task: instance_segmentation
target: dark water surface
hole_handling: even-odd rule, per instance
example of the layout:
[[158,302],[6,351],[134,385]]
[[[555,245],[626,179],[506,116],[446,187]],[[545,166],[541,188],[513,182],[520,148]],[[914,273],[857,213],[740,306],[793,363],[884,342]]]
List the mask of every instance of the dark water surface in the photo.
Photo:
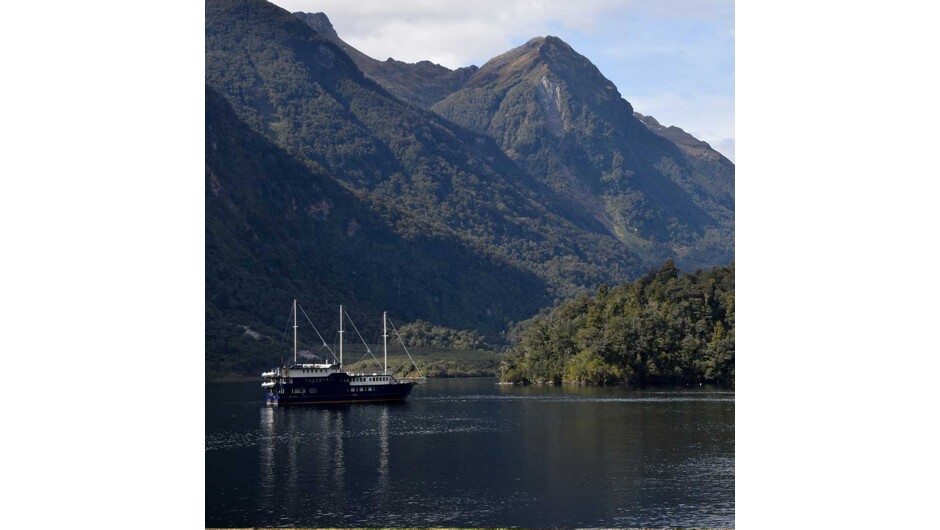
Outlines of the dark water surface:
[[406,403],[281,407],[264,406],[259,382],[206,384],[206,526],[303,526],[336,527],[466,526],[653,526],[734,526],[734,390],[704,387],[659,388],[514,386],[496,385],[494,379],[437,379],[416,388]]

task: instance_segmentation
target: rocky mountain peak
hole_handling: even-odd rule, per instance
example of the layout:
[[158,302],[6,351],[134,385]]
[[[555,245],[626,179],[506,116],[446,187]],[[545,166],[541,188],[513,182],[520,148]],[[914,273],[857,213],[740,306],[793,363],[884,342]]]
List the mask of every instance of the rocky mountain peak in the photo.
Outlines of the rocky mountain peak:
[[315,13],[303,12],[295,12],[294,15],[299,19],[304,22],[322,36],[335,39],[339,38],[329,19],[325,13],[319,12]]
[[527,78],[533,78],[540,82],[544,76],[549,75],[570,85],[577,86],[579,90],[586,93],[597,91],[618,99],[620,95],[615,86],[603,76],[593,63],[573,49],[569,44],[555,36],[547,35],[532,38],[524,44],[492,59],[485,64],[475,73],[468,86],[479,86],[488,84],[498,80],[502,84],[512,84]]
[[532,51],[536,53],[552,51],[561,51],[565,52],[576,53],[568,44],[558,37],[550,35],[538,36],[532,38],[521,46],[507,52],[507,55],[517,51],[521,52]]

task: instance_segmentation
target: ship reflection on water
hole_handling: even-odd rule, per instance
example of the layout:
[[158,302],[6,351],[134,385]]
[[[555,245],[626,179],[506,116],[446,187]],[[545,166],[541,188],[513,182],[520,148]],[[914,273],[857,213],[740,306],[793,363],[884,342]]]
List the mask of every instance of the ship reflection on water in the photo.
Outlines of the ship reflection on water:
[[262,407],[260,413],[260,441],[259,446],[261,470],[261,511],[274,517],[279,521],[294,520],[309,511],[310,503],[317,506],[317,512],[327,516],[334,516],[344,513],[340,508],[345,506],[347,472],[346,463],[347,457],[346,448],[347,440],[346,417],[352,407],[379,407],[377,431],[380,437],[374,451],[378,460],[376,483],[381,491],[388,487],[388,412],[379,405],[335,405],[286,408]]
[[734,390],[712,388],[643,390],[623,388],[498,387],[492,379],[436,380],[420,388],[407,402],[389,403],[271,407],[258,400],[257,383],[207,385],[206,456],[206,527],[285,526],[310,527],[506,526],[637,527],[687,526],[734,527]]

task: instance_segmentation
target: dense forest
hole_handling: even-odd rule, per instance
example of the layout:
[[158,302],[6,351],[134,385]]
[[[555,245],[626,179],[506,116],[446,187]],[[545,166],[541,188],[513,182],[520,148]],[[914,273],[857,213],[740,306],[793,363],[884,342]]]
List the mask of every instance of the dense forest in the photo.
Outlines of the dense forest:
[[517,346],[505,355],[500,369],[502,381],[517,383],[544,382],[585,384],[691,382],[734,383],[734,264],[706,272],[681,274],[670,259],[657,271],[651,272],[635,282],[612,288],[602,285],[593,297],[583,296],[544,312],[527,323]]

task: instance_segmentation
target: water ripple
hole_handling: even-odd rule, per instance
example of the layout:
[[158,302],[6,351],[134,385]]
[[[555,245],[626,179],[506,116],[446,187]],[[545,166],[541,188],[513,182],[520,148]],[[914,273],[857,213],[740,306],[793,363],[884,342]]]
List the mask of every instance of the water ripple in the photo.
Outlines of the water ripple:
[[668,397],[627,397],[623,398],[613,397],[563,396],[530,396],[508,395],[465,395],[463,396],[431,396],[414,398],[418,401],[457,402],[492,401],[533,401],[557,403],[643,403],[650,402],[659,403],[666,402],[671,403],[694,402],[734,402],[734,397],[688,397],[684,396]]

